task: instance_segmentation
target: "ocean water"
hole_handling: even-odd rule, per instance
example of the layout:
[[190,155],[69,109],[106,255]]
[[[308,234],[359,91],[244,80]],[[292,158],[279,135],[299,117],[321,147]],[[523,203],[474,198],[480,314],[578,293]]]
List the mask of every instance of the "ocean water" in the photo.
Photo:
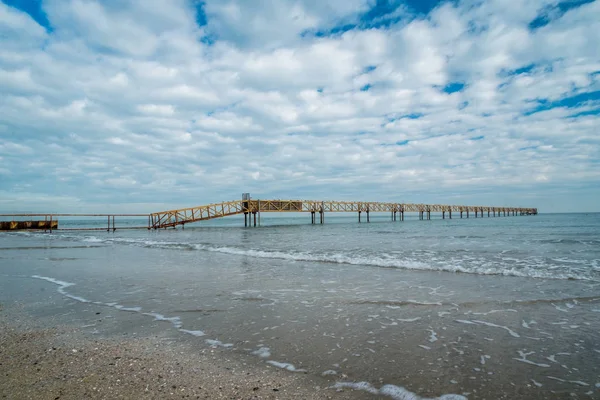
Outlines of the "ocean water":
[[[28,232],[0,233],[0,271],[2,299],[19,299],[20,282],[35,280],[60,293],[66,305],[78,303],[145,315],[149,322],[205,345],[225,347],[233,353],[253,354],[258,361],[296,373],[307,373],[325,377],[333,389],[349,387],[396,399],[458,395],[453,398],[600,398],[600,214],[545,214],[526,216],[442,220],[434,214],[431,221],[419,221],[414,218],[392,222],[389,215],[371,216],[371,223],[357,223],[356,216],[326,216],[325,225],[311,225],[309,215],[273,217],[263,213],[260,228],[243,228],[243,216],[187,225],[185,229],[93,231],[56,231],[51,234]],[[61,227],[105,227],[105,219],[59,221]],[[145,225],[148,221],[116,219],[116,227]]]

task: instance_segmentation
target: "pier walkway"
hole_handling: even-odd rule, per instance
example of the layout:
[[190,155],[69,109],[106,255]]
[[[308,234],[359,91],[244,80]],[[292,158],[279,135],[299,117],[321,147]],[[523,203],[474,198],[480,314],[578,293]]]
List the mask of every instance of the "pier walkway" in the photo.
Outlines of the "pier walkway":
[[364,212],[366,222],[370,222],[370,213],[389,213],[392,221],[404,221],[404,214],[408,212],[418,213],[420,220],[431,220],[431,213],[440,213],[442,218],[452,219],[453,213],[469,218],[472,213],[475,218],[482,217],[487,214],[487,217],[526,215],[537,215],[537,208],[531,208],[450,205],[399,203],[368,202],[328,201],[296,200],[261,200],[243,199],[243,200],[218,203],[195,207],[165,211],[150,214],[149,228],[157,229],[170,227],[239,214],[244,214],[245,226],[255,226],[260,225],[260,212],[298,212],[311,214],[311,223],[316,224],[318,215],[320,224],[325,223],[325,213],[358,213],[358,222],[362,222],[361,218]]
[[[147,214],[56,214],[52,213],[30,214],[0,214],[0,218],[10,217],[11,221],[0,221],[0,230],[34,229],[47,231],[58,230],[116,230],[115,218],[147,217],[147,225],[132,226],[126,225],[118,229],[163,229],[180,226],[196,222],[243,214],[245,226],[260,226],[260,214],[266,212],[291,213],[311,213],[311,224],[325,223],[325,216],[329,213],[357,213],[358,222],[370,222],[371,213],[389,213],[391,221],[404,221],[405,213],[418,213],[419,220],[430,220],[433,213],[437,213],[443,219],[457,217],[492,217],[524,215],[537,215],[537,208],[477,206],[403,203],[295,200],[263,200],[251,199],[249,194],[244,194],[242,200],[223,202],[188,208],[170,210]],[[80,228],[59,228],[58,217],[105,217],[106,227]],[[33,220],[33,217],[44,217],[44,220]]]

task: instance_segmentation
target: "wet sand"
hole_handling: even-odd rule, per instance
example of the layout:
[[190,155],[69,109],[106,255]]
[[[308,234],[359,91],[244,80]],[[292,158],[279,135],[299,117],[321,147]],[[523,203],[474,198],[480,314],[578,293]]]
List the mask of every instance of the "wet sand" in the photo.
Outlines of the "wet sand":
[[266,365],[258,365],[251,359],[247,360],[226,350],[208,347],[200,348],[188,342],[171,340],[167,337],[158,335],[138,337],[124,332],[120,336],[95,338],[85,333],[80,327],[64,324],[51,328],[45,327],[46,323],[29,316],[23,306],[4,304],[0,310],[0,397],[8,399],[132,399],[145,398],[236,399],[355,399],[373,398],[363,392],[343,391],[328,388],[327,382],[302,374],[294,374]]

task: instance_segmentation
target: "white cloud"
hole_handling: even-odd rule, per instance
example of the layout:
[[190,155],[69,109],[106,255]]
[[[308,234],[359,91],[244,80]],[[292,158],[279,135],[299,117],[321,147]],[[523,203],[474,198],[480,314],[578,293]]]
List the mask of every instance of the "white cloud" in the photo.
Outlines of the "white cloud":
[[[503,202],[544,207],[540,202],[563,185],[577,184],[582,194],[573,201],[588,204],[600,192],[588,189],[600,180],[599,97],[578,105],[557,102],[564,98],[600,90],[600,47],[591,32],[600,31],[600,3],[594,2],[572,10],[539,29],[529,30],[528,25],[549,2],[495,0],[441,5],[424,18],[410,18],[402,7],[396,14],[404,18],[386,28],[359,28],[319,38],[310,33],[357,21],[373,1],[271,1],[267,3],[207,1],[205,8],[208,24],[198,27],[191,1],[169,1],[107,3],[89,0],[49,0],[43,5],[54,30],[49,33],[26,14],[0,2],[0,33],[4,38],[0,51],[0,169],[5,209],[41,204],[31,196],[64,196],[64,207],[116,203],[129,212],[128,204],[149,202],[176,207],[237,197],[242,188],[267,196],[392,200],[415,201],[443,203],[456,193],[485,193],[475,200],[495,204],[501,191]],[[464,82],[464,90],[449,95],[440,89],[452,82]],[[538,107],[554,102],[561,106],[528,115]],[[540,193],[522,199],[523,190]],[[576,209],[574,204],[563,204],[562,209]],[[209,44],[201,39],[207,35],[215,42]],[[521,74],[509,73],[528,66]],[[591,113],[570,119],[579,112]]]

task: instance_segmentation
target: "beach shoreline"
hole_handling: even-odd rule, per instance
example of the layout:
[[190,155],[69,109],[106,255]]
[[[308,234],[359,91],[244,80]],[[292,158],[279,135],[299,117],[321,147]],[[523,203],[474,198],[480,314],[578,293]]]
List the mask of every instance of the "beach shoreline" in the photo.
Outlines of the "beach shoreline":
[[77,325],[61,324],[49,328],[28,314],[24,306],[17,303],[13,306],[4,303],[0,311],[0,361],[0,397],[11,399],[98,399],[129,398],[272,399],[362,399],[374,397],[362,392],[355,392],[349,389],[341,391],[329,388],[328,382],[303,373],[293,373],[265,364],[261,365],[249,357],[223,349],[196,345],[186,340],[172,340],[166,336],[121,334],[110,337],[92,337]]

